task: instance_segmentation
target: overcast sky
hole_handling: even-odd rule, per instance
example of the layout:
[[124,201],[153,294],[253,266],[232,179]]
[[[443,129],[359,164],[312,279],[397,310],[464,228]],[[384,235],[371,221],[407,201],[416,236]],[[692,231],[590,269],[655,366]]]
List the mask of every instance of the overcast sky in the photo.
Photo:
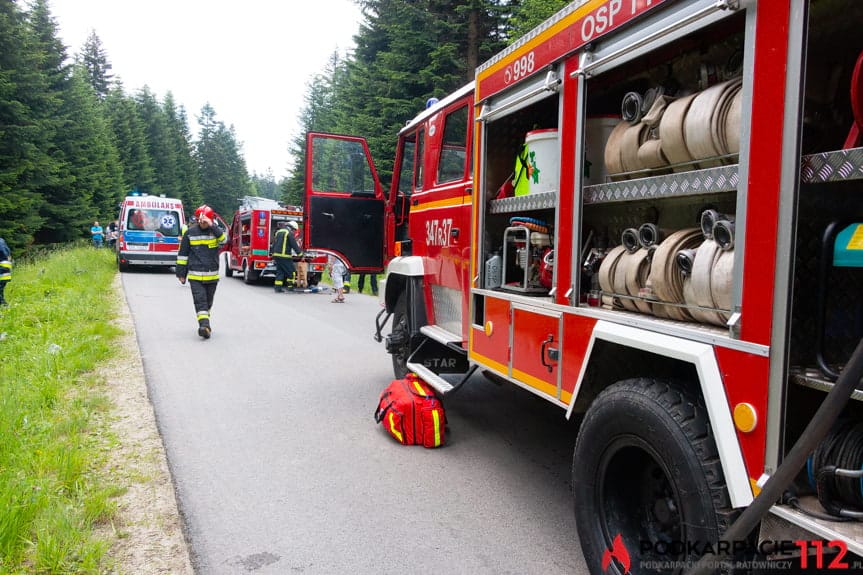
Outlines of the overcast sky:
[[48,0],[70,58],[79,52],[92,29],[100,39],[115,76],[121,78],[128,95],[147,85],[160,101],[171,90],[177,103],[186,107],[191,131],[197,133],[197,118],[204,103],[210,102],[218,120],[228,126],[233,125],[249,170],[264,175],[270,168],[277,180],[288,174],[288,142],[298,131],[297,121],[308,79],[323,68],[333,52],[353,49],[353,36],[358,32],[361,19],[359,10],[351,0],[247,0],[243,2],[190,0]]

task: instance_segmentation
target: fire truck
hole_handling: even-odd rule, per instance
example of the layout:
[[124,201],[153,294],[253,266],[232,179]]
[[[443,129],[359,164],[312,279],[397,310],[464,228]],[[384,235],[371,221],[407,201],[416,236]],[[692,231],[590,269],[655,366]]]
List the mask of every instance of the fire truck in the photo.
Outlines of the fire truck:
[[[276,268],[269,251],[273,236],[277,230],[277,223],[283,221],[296,221],[302,228],[303,216],[303,208],[296,206],[284,206],[275,200],[253,196],[245,196],[241,200],[238,210],[234,213],[230,230],[229,242],[225,249],[225,277],[232,277],[234,272],[238,272],[247,284],[257,283],[261,278],[275,278]],[[326,267],[326,255],[307,252],[298,260],[308,263],[308,286],[317,286]]]
[[571,470],[578,539],[592,573],[655,573],[684,570],[700,558],[734,552],[793,557],[798,568],[835,566],[860,570],[863,551],[863,384],[863,138],[863,3],[847,0],[583,0],[572,3],[476,70],[475,81],[423,111],[399,132],[391,187],[382,190],[364,138],[312,133],[307,136],[307,245],[330,245],[340,258],[372,268],[388,264],[376,337],[384,339],[397,377],[413,371],[445,397],[469,381],[475,370],[526,389],[580,421]]

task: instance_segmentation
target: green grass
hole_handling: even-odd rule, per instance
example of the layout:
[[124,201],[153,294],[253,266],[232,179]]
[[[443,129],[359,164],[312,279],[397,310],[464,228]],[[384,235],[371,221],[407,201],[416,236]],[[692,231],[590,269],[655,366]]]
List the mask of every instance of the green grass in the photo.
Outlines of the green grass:
[[107,420],[109,404],[104,392],[104,383],[93,371],[115,353],[111,343],[121,332],[111,323],[116,314],[112,283],[116,270],[112,251],[79,246],[52,252],[16,266],[5,296],[11,305],[0,309],[0,573],[100,573],[106,570],[106,552],[112,543],[95,534],[98,527],[111,519],[115,511],[114,497],[120,490],[106,473],[106,459],[113,441]]

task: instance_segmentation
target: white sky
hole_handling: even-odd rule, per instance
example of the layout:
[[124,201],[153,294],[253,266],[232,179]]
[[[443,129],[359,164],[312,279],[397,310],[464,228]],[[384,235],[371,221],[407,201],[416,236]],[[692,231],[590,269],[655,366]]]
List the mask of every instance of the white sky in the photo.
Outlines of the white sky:
[[216,112],[216,119],[228,126],[233,125],[250,173],[265,174],[270,168],[278,181],[289,169],[288,141],[299,131],[297,121],[308,81],[325,66],[331,54],[353,49],[353,37],[359,30],[361,14],[351,0],[248,0],[244,2],[192,0],[49,0],[49,5],[70,58],[79,52],[92,29],[100,39],[115,78],[121,78],[126,93],[131,95],[146,84],[160,101],[171,91],[177,104],[185,107],[193,135],[198,130],[197,118],[203,105],[209,102]]

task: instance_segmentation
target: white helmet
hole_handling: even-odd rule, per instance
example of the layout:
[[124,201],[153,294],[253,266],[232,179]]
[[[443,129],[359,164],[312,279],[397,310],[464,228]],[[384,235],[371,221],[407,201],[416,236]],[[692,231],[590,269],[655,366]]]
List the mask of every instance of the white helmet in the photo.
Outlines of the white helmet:
[[287,226],[294,230],[297,230],[299,226],[298,225],[296,221],[290,220],[287,222]]

